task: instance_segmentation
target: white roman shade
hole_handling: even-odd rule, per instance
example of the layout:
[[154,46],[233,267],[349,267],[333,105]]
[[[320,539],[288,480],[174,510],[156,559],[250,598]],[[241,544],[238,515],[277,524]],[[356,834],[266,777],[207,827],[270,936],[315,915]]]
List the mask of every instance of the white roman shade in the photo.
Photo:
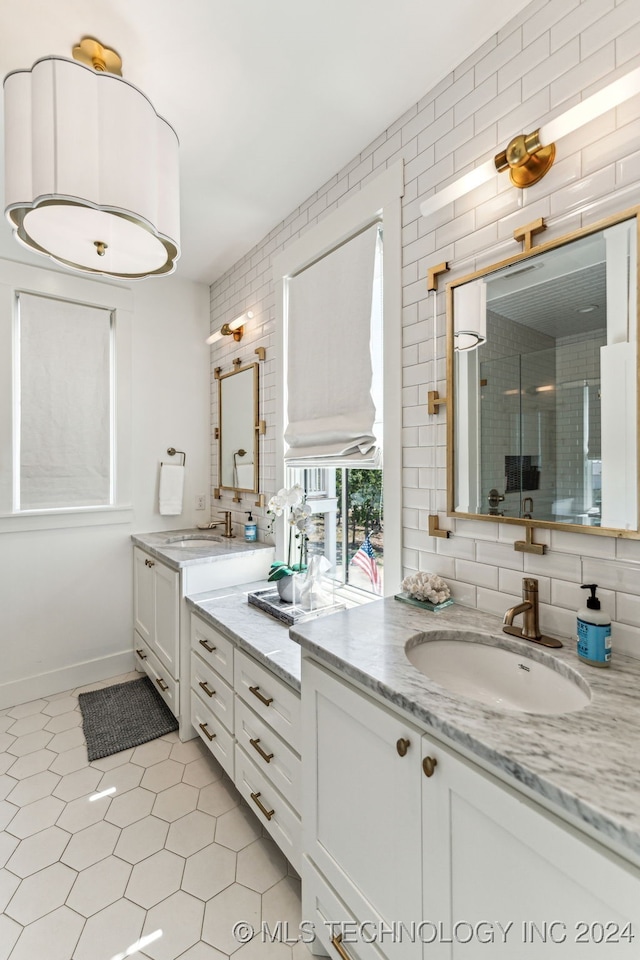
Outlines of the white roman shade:
[[379,224],[375,223],[289,280],[286,346],[286,373],[288,424],[285,431],[286,450],[285,459],[289,466],[327,465],[346,466],[380,466],[374,431],[376,410],[372,395],[371,319],[375,261]]

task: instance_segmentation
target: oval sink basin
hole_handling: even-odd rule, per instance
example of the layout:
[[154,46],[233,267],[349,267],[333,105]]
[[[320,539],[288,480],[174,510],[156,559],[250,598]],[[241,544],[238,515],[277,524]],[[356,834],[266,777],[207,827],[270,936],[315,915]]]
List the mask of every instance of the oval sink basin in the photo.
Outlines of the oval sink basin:
[[169,538],[165,541],[165,545],[173,547],[191,548],[204,547],[208,547],[213,544],[222,542],[221,537],[213,535],[195,535],[193,536],[184,536]]
[[410,662],[427,677],[452,693],[466,697],[496,709],[547,714],[561,714],[580,710],[591,701],[589,686],[578,674],[559,661],[555,669],[553,658],[548,655],[542,654],[547,663],[532,659],[525,653],[492,645],[478,634],[460,634],[453,637],[427,639],[407,648],[406,654]]

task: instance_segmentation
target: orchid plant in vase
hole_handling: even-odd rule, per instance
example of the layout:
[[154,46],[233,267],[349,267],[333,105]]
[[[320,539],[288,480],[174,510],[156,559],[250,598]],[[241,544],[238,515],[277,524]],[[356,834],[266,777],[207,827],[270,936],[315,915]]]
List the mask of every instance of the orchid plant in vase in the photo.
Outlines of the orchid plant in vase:
[[[267,514],[270,518],[269,531],[273,529],[275,519],[284,515],[289,528],[287,561],[276,561],[272,564],[268,578],[269,582],[279,581],[286,577],[290,577],[306,570],[306,546],[309,534],[316,528],[310,519],[312,511],[310,506],[306,502],[305,492],[300,484],[296,484],[289,489],[282,488],[278,494],[271,498],[267,507]],[[297,540],[296,549],[299,558],[292,562],[293,544]]]

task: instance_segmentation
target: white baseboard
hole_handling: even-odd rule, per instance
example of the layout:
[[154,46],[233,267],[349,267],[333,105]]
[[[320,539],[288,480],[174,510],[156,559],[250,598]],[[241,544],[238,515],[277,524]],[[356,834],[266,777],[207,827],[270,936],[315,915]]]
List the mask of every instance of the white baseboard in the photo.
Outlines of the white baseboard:
[[5,709],[13,706],[74,689],[78,687],[128,673],[135,669],[133,649],[128,649],[119,653],[75,664],[71,666],[25,678],[0,684],[0,709]]

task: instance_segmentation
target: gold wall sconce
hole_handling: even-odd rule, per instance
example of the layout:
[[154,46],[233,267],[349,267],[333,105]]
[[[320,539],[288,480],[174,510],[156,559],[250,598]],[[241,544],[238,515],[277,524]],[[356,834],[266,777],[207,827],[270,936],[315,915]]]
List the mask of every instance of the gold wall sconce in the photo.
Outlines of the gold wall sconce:
[[521,189],[539,182],[552,166],[555,158],[557,141],[640,93],[640,67],[638,67],[529,134],[522,134],[513,138],[507,147],[494,157],[422,202],[421,215],[427,217],[492,179],[497,172],[509,172],[511,183]]
[[244,327],[247,321],[252,319],[254,315],[250,310],[233,320],[226,323],[217,331],[207,338],[206,344],[212,344],[226,336],[231,336],[235,342],[241,341],[244,333]]

